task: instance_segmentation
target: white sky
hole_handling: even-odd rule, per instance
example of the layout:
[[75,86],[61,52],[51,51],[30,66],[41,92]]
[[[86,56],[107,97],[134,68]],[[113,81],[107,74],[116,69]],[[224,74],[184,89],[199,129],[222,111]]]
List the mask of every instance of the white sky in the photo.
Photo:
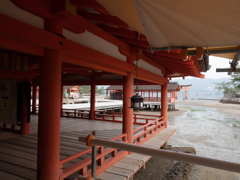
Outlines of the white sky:
[[209,64],[211,65],[211,69],[205,73],[203,73],[201,74],[205,74],[205,78],[217,79],[222,78],[229,78],[231,77],[227,75],[227,72],[216,72],[216,68],[230,68],[230,64],[229,63],[230,59],[220,58],[221,57],[210,56],[209,59]]
[[[212,56],[210,56],[209,59],[209,64],[211,65],[211,69],[206,72],[207,73],[201,72],[203,73],[200,73],[205,75],[205,78],[216,79],[225,78],[229,78],[231,77],[227,75],[227,72],[216,72],[216,68],[230,68],[230,67],[229,63],[230,59],[223,58]],[[196,77],[186,77],[186,79],[191,79]]]

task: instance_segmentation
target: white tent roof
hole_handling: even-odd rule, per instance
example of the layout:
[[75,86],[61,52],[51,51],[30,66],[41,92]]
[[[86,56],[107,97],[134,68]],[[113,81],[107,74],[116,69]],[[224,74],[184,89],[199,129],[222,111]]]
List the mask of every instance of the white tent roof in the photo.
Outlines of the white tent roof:
[[191,47],[208,47],[231,46],[235,46],[240,44],[240,25],[238,25],[240,18],[240,0],[183,0],[179,1],[175,0],[112,0],[113,1],[105,0],[96,0],[104,7],[113,14],[125,22],[131,27],[141,33],[146,35],[150,45],[154,47],[184,46]]

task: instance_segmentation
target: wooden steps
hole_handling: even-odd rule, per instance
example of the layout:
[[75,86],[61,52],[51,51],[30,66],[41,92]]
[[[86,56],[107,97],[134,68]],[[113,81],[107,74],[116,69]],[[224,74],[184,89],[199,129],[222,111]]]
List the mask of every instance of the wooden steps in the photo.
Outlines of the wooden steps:
[[[126,180],[130,178],[151,158],[151,156],[134,153],[128,155],[119,161],[109,168],[99,175],[97,176],[98,180]],[[176,131],[176,127],[171,126],[169,127],[164,129],[144,143],[141,145],[143,146],[155,148],[159,148],[164,145],[164,144]]]

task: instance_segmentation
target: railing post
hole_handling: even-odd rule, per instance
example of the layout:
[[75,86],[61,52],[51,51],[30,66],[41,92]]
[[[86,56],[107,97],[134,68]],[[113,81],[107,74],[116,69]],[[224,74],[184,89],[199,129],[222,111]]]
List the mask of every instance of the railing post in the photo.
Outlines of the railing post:
[[115,121],[115,113],[113,111],[113,121]]
[[85,176],[87,173],[87,166],[83,167],[83,168],[79,170],[79,174],[83,176]]
[[157,127],[158,121],[156,121],[155,124],[155,131],[157,131]]
[[[104,157],[101,158],[97,160],[99,161],[97,161],[99,166],[102,166],[104,163]],[[103,147],[100,147],[98,151],[99,154],[102,154],[104,151]]]
[[[91,175],[93,178],[95,180],[96,176],[96,145],[95,145],[93,146],[92,147],[92,165],[91,169],[92,167],[91,174]],[[93,131],[92,134],[93,135],[96,137],[96,135],[97,131]]]
[[117,155],[117,150],[114,150],[112,153],[112,157],[116,157]]
[[138,115],[134,114],[134,123],[138,122],[137,121],[137,120],[136,116]]
[[105,119],[105,110],[103,115],[102,116],[104,121]]

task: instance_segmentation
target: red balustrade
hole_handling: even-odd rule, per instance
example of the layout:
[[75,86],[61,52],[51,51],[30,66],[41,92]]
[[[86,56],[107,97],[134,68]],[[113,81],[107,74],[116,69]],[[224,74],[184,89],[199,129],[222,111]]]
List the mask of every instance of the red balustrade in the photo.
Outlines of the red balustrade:
[[[165,128],[165,124],[164,117],[161,117],[157,119],[142,126],[134,130],[133,133],[136,133],[133,138],[133,140],[137,140],[136,144],[139,145],[140,145],[155,135],[163,129]],[[139,131],[141,132],[138,132]]]
[[61,115],[64,117],[71,117],[85,119],[89,119],[89,115],[90,111],[88,110],[84,110],[68,109],[62,109],[61,111]]
[[[92,164],[91,163],[92,159],[91,156],[82,160],[81,160],[77,163],[65,169],[61,169],[63,168],[63,164],[67,163],[73,160],[89,153],[91,153],[92,149],[93,148],[89,148],[89,149],[83,151],[64,159],[60,161],[59,166],[60,171],[59,178],[61,180],[78,171],[81,173],[79,174],[84,176],[92,174],[90,169],[88,172],[88,166]],[[97,160],[96,175],[98,175],[104,171],[111,166],[124,157],[129,153],[125,151],[119,151],[119,152],[115,149],[111,148],[107,148],[105,149],[101,146],[96,146],[97,150],[96,162]],[[115,141],[122,139],[124,140],[121,142],[127,143],[126,138],[127,140],[127,134],[123,134],[119,136],[112,139],[110,140]],[[105,161],[105,156],[109,155],[110,153],[111,157],[106,160]]]

